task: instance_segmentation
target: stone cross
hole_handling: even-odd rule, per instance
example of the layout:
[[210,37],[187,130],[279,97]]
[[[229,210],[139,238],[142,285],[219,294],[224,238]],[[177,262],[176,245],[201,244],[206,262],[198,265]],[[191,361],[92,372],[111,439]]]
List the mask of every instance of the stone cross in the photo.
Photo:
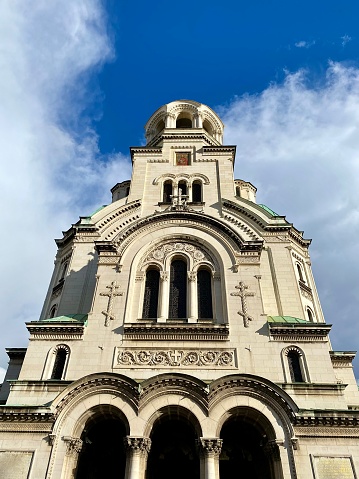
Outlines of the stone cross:
[[112,310],[114,298],[116,296],[122,296],[124,292],[118,291],[119,287],[116,281],[112,281],[111,285],[105,287],[109,289],[109,291],[101,292],[100,295],[102,296],[106,296],[109,298],[108,303],[107,310],[103,310],[102,312],[105,316],[105,321],[104,325],[109,327],[109,320],[115,320],[115,316],[112,314]]
[[242,316],[244,324],[245,327],[249,327],[249,321],[253,320],[253,318],[248,315],[246,297],[253,296],[256,294],[253,292],[246,292],[247,288],[249,287],[243,283],[245,282],[240,281],[238,286],[235,287],[240,291],[231,293],[232,296],[238,296],[241,298],[242,310],[237,313]]

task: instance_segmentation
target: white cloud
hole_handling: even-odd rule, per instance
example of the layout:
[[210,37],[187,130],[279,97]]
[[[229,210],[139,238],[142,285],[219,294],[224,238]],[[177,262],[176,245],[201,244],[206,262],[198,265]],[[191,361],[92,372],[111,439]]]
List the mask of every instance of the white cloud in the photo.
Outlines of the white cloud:
[[300,48],[305,48],[307,49],[314,45],[315,45],[316,42],[314,40],[312,41],[303,41],[303,40],[295,43],[295,47]]
[[0,322],[1,327],[0,364],[5,367],[7,360],[4,347],[26,346],[27,334],[23,321],[38,320],[56,249],[52,238],[61,236],[61,227],[67,227],[77,219],[76,215],[89,213],[102,203],[111,200],[107,190],[118,181],[130,177],[130,164],[120,155],[102,158],[98,149],[98,139],[85,113],[86,103],[96,101],[91,75],[97,72],[103,64],[113,58],[112,46],[106,30],[106,20],[102,3],[98,0],[75,0],[65,3],[61,0],[26,2],[18,0],[3,0],[0,9],[0,27],[2,34],[0,54],[0,96],[1,112],[0,116],[2,167],[0,182],[2,233],[0,239],[2,253],[0,299],[2,310]]
[[359,232],[359,209],[358,202],[359,180],[359,69],[336,63],[330,63],[321,84],[311,84],[308,72],[287,73],[283,83],[271,85],[260,94],[235,98],[229,106],[220,112],[226,125],[226,143],[237,144],[236,177],[249,180],[258,187],[258,200],[280,214],[284,214],[299,229],[304,229],[306,237],[314,238],[310,249],[321,300],[327,322],[335,324],[332,339],[334,348],[354,350],[358,347],[359,324],[356,320],[359,296],[359,257],[357,253]]
[[341,37],[342,43],[343,48],[346,44],[352,40],[352,36],[351,38],[350,36],[346,34],[347,35],[345,35]]

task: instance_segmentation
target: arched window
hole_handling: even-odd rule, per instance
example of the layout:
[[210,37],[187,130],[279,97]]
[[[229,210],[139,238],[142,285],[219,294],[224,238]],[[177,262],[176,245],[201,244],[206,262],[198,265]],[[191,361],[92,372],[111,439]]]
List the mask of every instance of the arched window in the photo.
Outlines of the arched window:
[[176,121],[176,128],[192,128],[192,122],[191,118],[182,117],[178,117],[178,118]]
[[62,267],[61,274],[59,281],[59,282],[63,281],[67,271],[68,265],[69,264],[67,260],[63,265]]
[[307,308],[307,313],[308,319],[310,322],[314,322],[314,316],[310,308]]
[[125,197],[126,196],[128,196],[130,191],[130,187],[126,187]]
[[292,350],[290,351],[289,351],[287,355],[288,361],[289,371],[292,382],[304,382],[301,366],[301,362],[299,353],[296,351]]
[[143,306],[142,319],[153,319],[158,317],[158,308],[159,286],[160,274],[158,270],[154,269],[149,269],[146,273],[146,278],[144,295]]
[[173,190],[172,183],[170,180],[166,180],[163,186],[163,203],[171,203],[171,197],[173,193]]
[[192,202],[198,202],[198,203],[202,202],[202,183],[199,181],[194,181],[192,185]]
[[169,307],[169,313],[168,317],[171,319],[182,319],[187,318],[187,265],[185,261],[181,260],[173,260],[171,264],[170,271],[170,284]]
[[180,189],[181,190],[181,194],[183,195],[187,195],[187,183],[184,181],[180,181],[178,185],[178,194]]
[[304,279],[301,265],[298,263],[296,264],[299,278],[300,281],[305,282],[305,279]]
[[204,269],[200,269],[197,273],[197,285],[198,307],[198,319],[213,319],[212,296],[212,279],[211,274],[208,270]]
[[52,306],[50,310],[49,317],[50,318],[54,318],[56,315],[57,308],[57,304],[56,304]]
[[55,358],[52,371],[51,378],[51,379],[55,379],[59,380],[63,379],[65,369],[65,365],[66,365],[69,353],[69,349],[65,346],[59,346],[54,350]]

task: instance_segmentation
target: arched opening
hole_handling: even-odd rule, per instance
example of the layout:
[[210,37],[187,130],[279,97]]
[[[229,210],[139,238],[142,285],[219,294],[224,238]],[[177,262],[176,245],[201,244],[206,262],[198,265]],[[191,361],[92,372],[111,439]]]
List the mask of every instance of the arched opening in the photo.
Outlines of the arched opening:
[[55,317],[56,316],[57,308],[57,304],[56,304],[51,307],[49,315],[49,319],[51,319]]
[[310,322],[314,322],[314,316],[310,308],[307,308],[307,313],[308,319]]
[[186,181],[180,181],[178,184],[178,193],[180,189],[181,191],[181,195],[187,195],[187,185]]
[[304,282],[305,282],[303,275],[302,268],[300,264],[298,262],[296,265],[298,273],[299,281]]
[[128,187],[130,186],[126,187],[125,196],[128,196],[130,191],[130,187]]
[[274,433],[263,423],[263,419],[258,412],[252,411],[245,408],[239,410],[225,422],[221,430],[220,436],[223,441],[222,449],[219,460],[220,479],[231,479],[238,476],[249,478],[254,479],[277,479],[283,475],[276,475],[274,462],[280,460],[278,447],[273,440]]
[[66,274],[67,270],[69,264],[67,260],[63,265],[62,268],[60,277],[59,282],[64,281],[64,278]]
[[65,367],[67,361],[67,357],[69,353],[69,351],[66,346],[58,346],[55,353],[55,358],[52,371],[51,378],[52,379],[60,380],[63,379]]
[[292,382],[304,382],[303,374],[302,373],[300,356],[298,352],[293,350],[292,350],[287,353],[288,363],[290,375]]
[[183,319],[187,318],[187,263],[180,259],[176,259],[172,261],[170,269],[170,283],[169,306],[169,313],[168,318],[173,319]]
[[124,423],[120,418],[110,414],[103,414],[99,413],[90,418],[86,423],[81,437],[82,441],[82,449],[79,457],[76,475],[76,479],[97,479],[110,478],[123,479],[125,474],[126,459],[124,443],[124,438],[126,435],[126,429]]
[[203,121],[203,127],[205,130],[206,131],[212,136],[213,136],[213,130],[212,126],[208,120],[207,119]]
[[164,120],[160,120],[156,126],[156,130],[155,135],[159,134],[165,127],[165,123]]
[[196,448],[196,440],[198,437],[192,423],[184,417],[168,415],[160,418],[155,422],[151,435],[152,444],[148,459],[146,479],[198,479],[200,475],[200,466],[198,454]]
[[192,118],[190,114],[186,112],[182,112],[177,118],[176,123],[176,128],[192,128]]
[[173,193],[173,190],[172,181],[168,180],[164,182],[163,189],[163,203],[171,203],[171,197]]
[[202,202],[202,183],[199,181],[197,180],[193,182],[192,187],[192,201],[194,202],[198,202],[198,203]]
[[146,273],[145,289],[144,294],[143,306],[142,319],[154,319],[158,317],[158,304],[159,292],[160,272],[156,269],[148,269]]
[[200,269],[197,273],[197,286],[198,308],[198,319],[213,319],[212,294],[212,276],[211,272],[206,269]]

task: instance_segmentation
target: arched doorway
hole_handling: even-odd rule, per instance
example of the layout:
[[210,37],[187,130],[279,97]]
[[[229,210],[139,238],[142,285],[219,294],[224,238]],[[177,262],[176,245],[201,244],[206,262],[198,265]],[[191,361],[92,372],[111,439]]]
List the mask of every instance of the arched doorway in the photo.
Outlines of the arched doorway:
[[268,421],[258,412],[244,408],[238,408],[231,416],[222,427],[220,436],[223,441],[222,449],[219,461],[220,479],[231,479],[236,476],[247,477],[253,479],[278,479],[283,476],[275,472],[279,470],[273,462],[280,461],[279,454],[279,450],[274,440],[274,432]]
[[75,479],[97,479],[110,478],[123,479],[125,473],[126,459],[124,443],[124,438],[126,435],[126,428],[124,423],[120,417],[106,412],[101,412],[93,414],[87,421],[81,436],[83,443],[81,452],[79,456]]
[[152,444],[148,459],[146,479],[199,479],[200,464],[198,453],[196,449],[196,440],[198,437],[192,423],[186,418],[179,416],[168,415],[158,419],[154,424],[151,435]]

